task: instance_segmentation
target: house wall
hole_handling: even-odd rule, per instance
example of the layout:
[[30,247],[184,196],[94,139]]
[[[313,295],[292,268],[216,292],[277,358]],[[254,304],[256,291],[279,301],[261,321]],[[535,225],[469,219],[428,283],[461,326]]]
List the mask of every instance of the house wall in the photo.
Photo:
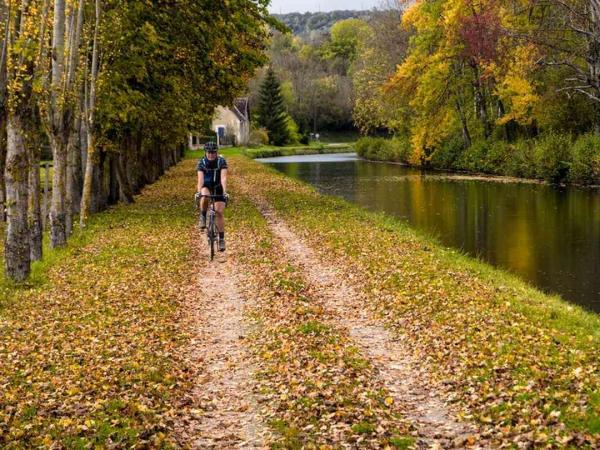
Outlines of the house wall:
[[234,112],[227,108],[219,107],[216,110],[211,129],[216,130],[217,126],[226,126],[226,135],[234,135],[236,144],[241,145],[247,145],[249,138],[249,123],[245,121],[241,122]]

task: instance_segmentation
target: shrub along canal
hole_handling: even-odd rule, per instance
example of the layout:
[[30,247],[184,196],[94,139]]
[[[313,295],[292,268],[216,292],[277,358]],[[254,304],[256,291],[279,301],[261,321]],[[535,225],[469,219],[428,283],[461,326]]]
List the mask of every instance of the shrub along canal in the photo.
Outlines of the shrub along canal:
[[312,184],[322,193],[339,196],[372,210],[385,212],[406,220],[413,226],[437,237],[443,244],[461,249],[467,253],[517,274],[545,292],[555,293],[592,311],[600,312],[600,190],[574,188],[558,188],[540,184],[494,182],[470,179],[437,172],[424,172],[389,163],[378,163],[361,160],[354,154],[294,156],[259,160],[288,175]]

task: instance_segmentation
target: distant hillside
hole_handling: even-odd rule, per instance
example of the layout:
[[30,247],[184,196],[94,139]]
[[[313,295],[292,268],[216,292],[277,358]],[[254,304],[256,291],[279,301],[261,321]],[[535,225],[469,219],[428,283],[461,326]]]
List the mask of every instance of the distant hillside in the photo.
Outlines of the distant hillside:
[[290,28],[294,34],[306,38],[311,36],[328,33],[333,25],[338,21],[350,18],[358,18],[368,20],[372,14],[370,11],[353,11],[345,10],[343,11],[321,12],[314,13],[310,12],[306,13],[302,13],[274,14],[273,16]]

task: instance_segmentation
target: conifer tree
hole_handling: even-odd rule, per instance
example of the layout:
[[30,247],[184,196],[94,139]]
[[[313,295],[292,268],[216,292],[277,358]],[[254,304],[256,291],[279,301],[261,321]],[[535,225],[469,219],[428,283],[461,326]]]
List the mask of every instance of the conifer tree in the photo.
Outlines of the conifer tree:
[[268,131],[270,143],[277,146],[282,146],[290,141],[290,137],[287,124],[288,120],[288,115],[285,108],[284,101],[281,91],[281,86],[271,66],[269,67],[265,79],[262,84],[260,90],[260,97],[258,111],[258,123]]

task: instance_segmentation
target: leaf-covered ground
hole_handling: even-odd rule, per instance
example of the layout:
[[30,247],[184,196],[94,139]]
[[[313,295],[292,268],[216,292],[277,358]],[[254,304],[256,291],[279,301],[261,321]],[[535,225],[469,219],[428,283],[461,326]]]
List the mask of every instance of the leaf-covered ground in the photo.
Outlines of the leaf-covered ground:
[[[370,213],[340,200],[323,197],[307,186],[279,175],[242,156],[231,157],[234,202],[228,212],[229,257],[247,302],[245,320],[256,331],[241,342],[251,350],[252,365],[259,369],[251,382],[262,418],[274,438],[264,444],[276,448],[407,448],[415,445],[415,429],[394,401],[369,357],[362,354],[346,328],[338,326],[303,268],[290,259],[245,191],[253,189],[270,202],[287,224],[329,264],[336,266],[361,293],[361,302],[395,333],[406,338],[414,354],[446,388],[465,418],[476,421],[485,432],[481,437],[495,446],[596,448],[599,444],[600,428],[600,319],[529,288],[516,278],[445,249],[393,219]],[[191,199],[194,186],[194,160],[186,160],[138,197],[134,205],[118,207],[96,216],[87,230],[73,238],[67,250],[53,252],[35,266],[31,283],[19,288],[0,282],[0,448],[105,448],[193,446],[193,442],[176,441],[176,430],[192,415],[190,398],[206,363],[190,354],[194,323],[189,310],[189,290],[207,263],[195,259],[190,239],[198,239]]]
[[414,443],[411,425],[401,417],[399,405],[395,405],[376,374],[372,365],[362,354],[343,329],[333,327],[316,291],[312,292],[301,270],[285,257],[282,246],[269,231],[267,224],[254,206],[235,189],[236,200],[230,223],[238,237],[239,253],[235,256],[246,279],[246,295],[254,297],[256,305],[248,313],[257,327],[250,340],[260,368],[257,379],[265,420],[277,436],[271,446],[277,448],[407,448]]
[[116,208],[95,217],[89,229],[81,236],[76,236],[68,250],[57,252],[39,267],[31,285],[16,289],[4,283],[0,311],[0,447],[4,448],[117,446],[121,447],[166,446],[177,411],[177,402],[189,388],[189,377],[180,352],[187,340],[186,328],[180,305],[194,268],[189,261],[189,231],[193,218],[190,202],[190,167],[179,166],[168,173],[159,183],[144,190],[135,205]]
[[600,319],[560,300],[540,293],[514,277],[441,247],[430,239],[419,235],[395,219],[366,212],[341,200],[321,196],[312,189],[248,160],[240,158],[235,160],[244,183],[262,194],[286,221],[329,261],[344,267],[346,275],[363,287],[365,306],[376,311],[390,328],[411,340],[416,356],[431,368],[432,374],[445,383],[466,417],[478,421],[487,431],[484,436],[498,445],[573,447],[595,447],[600,445]]

